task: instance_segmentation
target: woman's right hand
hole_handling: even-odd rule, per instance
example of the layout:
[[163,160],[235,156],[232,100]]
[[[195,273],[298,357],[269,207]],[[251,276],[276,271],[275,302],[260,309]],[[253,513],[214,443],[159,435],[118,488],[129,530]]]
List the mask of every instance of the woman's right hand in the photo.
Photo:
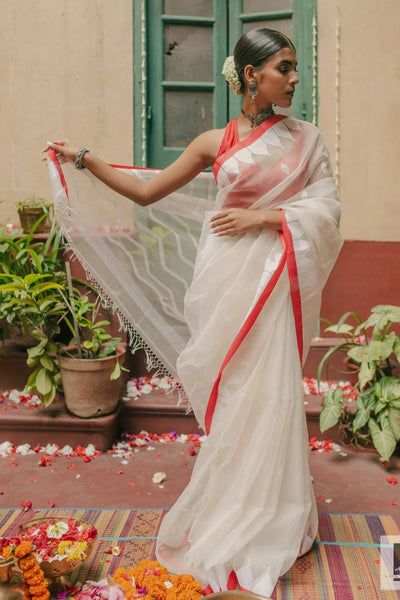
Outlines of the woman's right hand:
[[64,139],[56,142],[47,142],[46,146],[42,151],[46,153],[50,148],[55,151],[60,162],[70,162],[74,163],[78,152],[80,147],[73,143],[68,139]]

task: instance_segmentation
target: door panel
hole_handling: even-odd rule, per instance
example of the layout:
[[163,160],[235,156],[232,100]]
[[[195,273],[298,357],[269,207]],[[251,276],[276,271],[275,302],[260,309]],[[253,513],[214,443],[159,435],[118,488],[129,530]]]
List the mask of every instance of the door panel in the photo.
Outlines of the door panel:
[[175,160],[191,140],[204,130],[224,127],[227,121],[239,116],[243,98],[234,95],[227,85],[221,73],[225,57],[232,53],[234,45],[242,33],[257,27],[266,27],[279,30],[292,39],[298,52],[300,83],[297,87],[292,113],[299,118],[316,121],[316,49],[315,0],[216,0],[134,0],[135,104],[135,165],[163,168]]

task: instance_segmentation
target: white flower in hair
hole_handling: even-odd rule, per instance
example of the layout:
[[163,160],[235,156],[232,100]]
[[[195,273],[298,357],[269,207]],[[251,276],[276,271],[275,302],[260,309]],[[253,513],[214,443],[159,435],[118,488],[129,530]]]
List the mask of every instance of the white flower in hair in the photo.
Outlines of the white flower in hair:
[[237,95],[241,95],[240,88],[241,90],[241,83],[239,79],[234,59],[232,55],[227,57],[224,63],[223,67],[222,72],[229,86]]

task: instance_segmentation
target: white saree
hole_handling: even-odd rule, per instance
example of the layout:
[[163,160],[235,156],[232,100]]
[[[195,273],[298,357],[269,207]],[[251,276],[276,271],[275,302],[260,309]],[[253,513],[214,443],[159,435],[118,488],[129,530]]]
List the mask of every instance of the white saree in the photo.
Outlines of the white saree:
[[[267,596],[271,594],[279,577],[289,569],[299,554],[309,550],[317,532],[317,515],[308,462],[307,432],[302,391],[302,368],[319,314],[321,291],[343,243],[338,230],[340,211],[326,147],[317,128],[291,117],[276,116],[260,125],[245,141],[238,141],[236,120],[228,124],[222,148],[214,167],[218,190],[215,201],[211,196],[209,176],[201,175],[193,184],[148,209],[139,209],[125,199],[112,197],[106,204],[117,217],[113,222],[96,224],[97,236],[93,230],[94,214],[107,214],[99,204],[108,194],[89,176],[91,188],[83,199],[73,169],[65,181],[53,155],[49,163],[57,216],[71,245],[125,321],[129,323],[168,371],[178,375],[201,427],[209,434],[196,460],[189,485],[163,520],[157,543],[157,558],[173,572],[192,574],[208,592],[232,589],[238,581],[240,587]],[[228,237],[217,237],[210,232],[210,216],[225,207],[282,210],[282,232],[264,228]],[[134,210],[133,227],[121,227],[121,211]],[[166,272],[160,273],[149,248],[157,248]],[[152,244],[144,243],[143,232],[151,236]],[[168,260],[172,251],[176,261]],[[89,198],[97,193],[96,203]],[[170,242],[169,254],[164,239]]]
[[216,210],[233,206],[256,209],[282,209],[283,235],[267,228],[223,238],[210,234],[209,220],[212,213],[206,215],[193,280],[185,300],[185,315],[193,336],[178,359],[178,374],[199,422],[209,434],[196,462],[190,483],[163,521],[157,543],[157,558],[173,571],[191,573],[211,592],[233,588],[237,580],[241,588],[268,596],[273,590],[278,578],[290,568],[299,554],[310,549],[317,531],[317,514],[308,462],[308,443],[302,387],[302,368],[319,314],[321,291],[341,247],[341,238],[337,229],[341,212],[325,146],[317,129],[310,124],[287,118],[281,120],[277,117],[265,122],[244,142],[235,141],[217,160],[214,170],[219,188]]

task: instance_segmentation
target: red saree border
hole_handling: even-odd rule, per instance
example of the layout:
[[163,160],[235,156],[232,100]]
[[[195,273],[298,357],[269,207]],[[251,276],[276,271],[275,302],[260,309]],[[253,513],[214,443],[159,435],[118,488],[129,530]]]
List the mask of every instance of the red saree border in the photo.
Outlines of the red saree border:
[[[282,120],[287,118],[287,115],[276,114],[269,119],[265,121],[260,125],[245,139],[234,144],[230,149],[223,153],[219,155],[214,163],[212,171],[216,180],[220,167],[221,169],[222,164],[238,151],[254,142],[257,139],[270,128]],[[236,121],[237,124],[237,118]]]
[[49,148],[47,153],[47,157],[55,166],[59,175],[62,186],[66,192],[67,198],[69,197],[68,188],[63,172],[56,153],[54,149],[53,148]]
[[287,223],[283,208],[281,211],[282,219],[283,243],[284,241],[287,257],[287,263],[289,278],[292,303],[294,315],[298,350],[299,354],[300,362],[302,362],[303,350],[303,337],[302,314],[300,288],[299,283],[297,266],[292,235]]
[[224,370],[239,348],[255,323],[261,311],[277,284],[283,271],[285,265],[287,262],[291,295],[295,324],[297,343],[300,360],[302,360],[303,344],[301,301],[296,260],[294,250],[292,236],[285,217],[284,210],[281,208],[281,215],[282,229],[279,233],[283,248],[283,252],[276,269],[272,276],[261,293],[255,305],[240,328],[225,357],[213,385],[206,409],[205,420],[205,431],[207,435],[210,433],[212,421],[218,397],[219,387],[220,381]]

